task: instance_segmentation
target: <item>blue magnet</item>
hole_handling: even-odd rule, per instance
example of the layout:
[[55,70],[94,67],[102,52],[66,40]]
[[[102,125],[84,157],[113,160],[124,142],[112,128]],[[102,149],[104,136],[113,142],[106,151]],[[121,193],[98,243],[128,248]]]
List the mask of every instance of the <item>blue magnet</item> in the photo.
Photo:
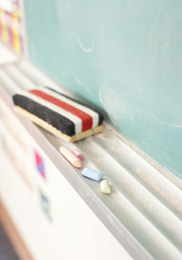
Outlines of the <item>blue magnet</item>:
[[104,177],[104,174],[87,168],[84,168],[83,172],[82,170],[82,175],[89,178],[94,180],[99,181]]

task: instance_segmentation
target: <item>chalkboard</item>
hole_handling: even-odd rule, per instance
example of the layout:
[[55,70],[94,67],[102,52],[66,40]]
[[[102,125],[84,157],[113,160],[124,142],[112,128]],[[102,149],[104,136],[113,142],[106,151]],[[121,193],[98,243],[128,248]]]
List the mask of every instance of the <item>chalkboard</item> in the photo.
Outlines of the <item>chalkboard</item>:
[[87,100],[105,111],[109,120],[119,132],[136,145],[163,167],[169,170],[178,177],[182,178],[182,74],[182,1],[178,0],[76,0],[54,0],[50,1],[42,0],[25,0],[25,12],[27,28],[29,55],[30,60],[57,81],[78,97]]

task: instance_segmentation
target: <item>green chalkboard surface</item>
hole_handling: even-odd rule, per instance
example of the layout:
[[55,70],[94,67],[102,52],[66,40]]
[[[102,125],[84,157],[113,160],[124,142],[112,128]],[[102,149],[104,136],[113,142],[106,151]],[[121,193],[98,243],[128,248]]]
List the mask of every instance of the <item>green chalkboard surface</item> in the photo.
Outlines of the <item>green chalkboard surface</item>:
[[117,130],[140,148],[163,167],[169,170],[178,177],[182,179],[182,32],[182,0],[72,0],[54,0],[50,1],[44,0],[25,0],[25,9],[29,54],[31,61],[77,96],[87,100],[107,112],[109,121],[114,125]]

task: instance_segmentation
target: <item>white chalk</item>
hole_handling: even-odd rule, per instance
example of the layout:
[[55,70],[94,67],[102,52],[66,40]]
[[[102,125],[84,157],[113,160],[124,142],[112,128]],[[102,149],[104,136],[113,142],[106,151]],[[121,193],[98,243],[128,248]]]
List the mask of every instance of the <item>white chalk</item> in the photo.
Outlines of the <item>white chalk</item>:
[[111,190],[108,180],[103,180],[100,184],[101,191],[104,193],[109,194],[111,193]]
[[81,160],[83,160],[84,156],[83,155],[80,151],[75,148],[72,150],[72,152],[75,156]]
[[104,174],[90,169],[86,168],[82,171],[82,175],[89,178],[94,180],[99,181],[104,177]]
[[59,150],[60,150],[60,152],[73,166],[77,168],[81,168],[82,167],[82,163],[79,158],[76,157],[70,150],[65,147],[61,146]]

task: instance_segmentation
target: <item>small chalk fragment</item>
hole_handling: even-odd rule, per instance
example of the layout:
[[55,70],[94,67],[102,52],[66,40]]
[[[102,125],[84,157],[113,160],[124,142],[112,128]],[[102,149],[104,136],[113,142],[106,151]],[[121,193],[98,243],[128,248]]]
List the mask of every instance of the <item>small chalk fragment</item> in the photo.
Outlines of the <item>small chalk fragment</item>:
[[104,174],[87,168],[84,168],[83,172],[82,170],[82,175],[89,178],[94,180],[99,181],[104,177]]
[[72,150],[72,152],[75,156],[81,160],[83,160],[84,156],[83,155],[80,151],[75,148]]
[[101,191],[104,193],[109,194],[111,193],[111,190],[108,180],[103,180],[100,184]]
[[60,152],[63,156],[64,157],[76,168],[80,168],[82,167],[82,163],[70,150],[65,147],[61,146],[59,150]]

